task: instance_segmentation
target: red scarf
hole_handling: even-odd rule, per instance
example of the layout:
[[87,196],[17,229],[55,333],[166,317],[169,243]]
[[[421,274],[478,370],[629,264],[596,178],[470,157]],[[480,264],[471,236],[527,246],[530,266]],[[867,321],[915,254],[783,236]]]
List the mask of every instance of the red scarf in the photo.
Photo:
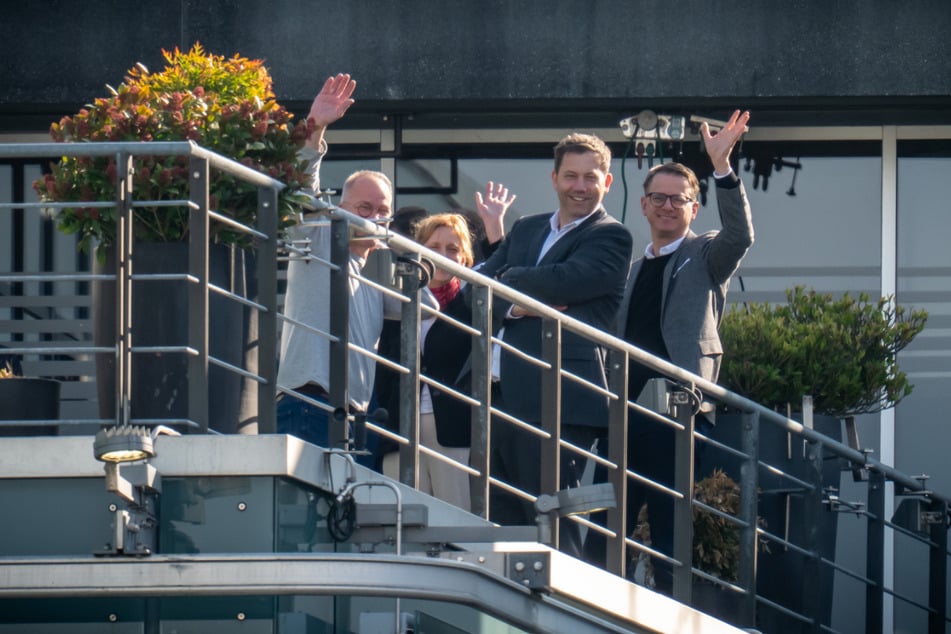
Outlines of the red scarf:
[[460,282],[458,278],[454,277],[447,283],[438,287],[430,287],[430,290],[439,303],[440,309],[444,311],[446,307],[456,296],[460,289]]

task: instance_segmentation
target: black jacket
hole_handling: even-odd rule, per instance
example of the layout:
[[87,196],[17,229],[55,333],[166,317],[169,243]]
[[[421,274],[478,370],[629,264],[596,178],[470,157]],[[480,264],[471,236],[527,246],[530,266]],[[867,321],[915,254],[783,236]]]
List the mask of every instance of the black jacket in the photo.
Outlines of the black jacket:
[[[437,317],[427,334],[420,361],[420,372],[426,376],[466,394],[471,393],[470,385],[469,358],[472,346],[472,336]],[[438,440],[441,445],[449,447],[470,447],[471,423],[471,406],[438,388],[430,387]],[[375,388],[378,404],[389,412],[388,428],[395,432],[399,432],[399,374],[378,364],[375,383]],[[379,355],[398,362],[400,342],[400,322],[388,321],[384,326],[379,345]],[[446,315],[465,323],[471,323],[471,312],[460,292],[443,310]],[[380,450],[381,454],[396,450],[396,444],[390,441],[383,441]]]

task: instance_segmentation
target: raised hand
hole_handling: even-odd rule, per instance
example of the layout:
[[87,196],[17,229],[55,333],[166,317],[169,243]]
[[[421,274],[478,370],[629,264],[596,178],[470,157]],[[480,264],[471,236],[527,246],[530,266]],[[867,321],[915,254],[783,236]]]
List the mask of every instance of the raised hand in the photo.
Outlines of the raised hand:
[[750,118],[749,111],[736,110],[723,128],[712,135],[707,122],[703,122],[700,127],[700,131],[706,151],[717,174],[725,174],[730,170],[729,158],[734,146],[744,133],[748,131],[747,124]]
[[338,74],[327,79],[322,88],[312,103],[307,119],[313,123],[314,131],[308,140],[308,145],[316,148],[323,137],[323,133],[328,126],[341,118],[354,101],[351,97],[355,89],[356,83],[348,74]]
[[508,188],[500,183],[496,184],[489,180],[486,187],[485,196],[480,192],[475,193],[476,208],[485,228],[486,236],[490,243],[494,243],[504,238],[504,226],[503,222],[505,214],[517,197],[513,193],[510,197]]

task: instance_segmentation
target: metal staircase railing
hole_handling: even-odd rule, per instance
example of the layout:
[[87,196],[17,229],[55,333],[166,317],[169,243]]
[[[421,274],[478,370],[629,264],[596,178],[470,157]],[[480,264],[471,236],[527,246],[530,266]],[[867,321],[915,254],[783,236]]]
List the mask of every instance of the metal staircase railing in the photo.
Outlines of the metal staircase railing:
[[[607,570],[630,577],[629,561],[641,551],[668,558],[675,566],[673,597],[688,603],[692,600],[692,579],[703,578],[720,585],[739,598],[740,608],[733,621],[742,626],[755,627],[764,613],[777,614],[813,631],[835,631],[820,608],[820,595],[832,590],[810,580],[819,570],[832,569],[837,580],[858,582],[865,587],[865,631],[886,631],[883,616],[886,595],[919,609],[931,632],[943,632],[946,626],[948,497],[928,489],[925,482],[901,472],[855,449],[589,326],[350,213],[314,202],[314,209],[341,232],[368,232],[386,243],[393,252],[413,259],[424,257],[470,284],[472,296],[472,384],[466,393],[451,391],[472,407],[473,427],[470,464],[458,466],[473,475],[473,511],[492,520],[489,493],[494,486],[514,490],[491,473],[488,442],[494,424],[526,424],[491,404],[490,350],[501,342],[490,333],[492,300],[496,295],[539,314],[549,341],[558,342],[565,332],[599,343],[608,353],[608,389],[588,384],[562,369],[558,345],[546,345],[540,358],[529,360],[544,370],[541,399],[546,407],[542,430],[536,430],[543,446],[540,468],[544,493],[558,489],[557,455],[564,447],[605,471],[618,496],[618,508],[608,512],[604,522],[574,518],[592,534],[603,535],[607,543]],[[195,179],[188,200],[177,201],[193,210],[188,274],[179,276],[190,284],[188,344],[154,352],[188,354],[191,392],[186,420],[145,422],[178,423],[206,432],[214,426],[207,385],[209,364],[223,364],[208,352],[208,293],[225,292],[210,285],[206,271],[208,221],[222,218],[207,206],[207,170],[221,169],[255,184],[259,190],[258,227],[242,228],[256,238],[258,298],[227,295],[259,314],[260,328],[257,368],[226,367],[256,384],[258,431],[273,432],[275,394],[288,388],[276,385],[276,341],[278,326],[276,194],[281,184],[204,149],[186,143],[120,144],[0,144],[0,160],[72,155],[115,155],[122,166],[137,154],[189,155]],[[645,480],[627,465],[627,429],[630,412],[652,412],[626,393],[628,360],[635,360],[667,377],[664,403],[655,414],[677,429],[677,479],[674,487],[651,483],[675,498],[675,541],[672,553],[659,553],[625,532],[628,514],[636,511],[624,508],[628,483]],[[697,441],[740,460],[740,512],[728,518],[739,530],[739,573],[736,582],[719,579],[693,566],[692,547],[693,467]],[[854,570],[820,556],[810,544],[792,544],[773,527],[758,526],[760,482],[764,473],[779,477],[805,501],[803,522],[810,522],[823,513],[847,511],[866,521],[866,569]],[[119,336],[114,346],[19,341],[4,352],[40,360],[55,354],[81,359],[97,353],[116,354],[117,418],[38,421],[42,424],[122,424],[134,422],[127,408],[135,375],[135,354],[150,351],[137,349],[133,338]],[[604,456],[566,445],[560,436],[557,390],[565,380],[578,384],[609,400],[608,449]],[[763,541],[801,554],[805,563],[801,609],[757,594],[758,543]],[[921,597],[916,589],[889,588],[885,582],[884,539],[890,530],[925,548],[928,572],[928,597]],[[808,474],[800,478],[759,460],[759,430],[768,426],[790,434],[804,447]],[[728,448],[694,429],[694,415],[701,397],[742,413],[741,445]],[[401,443],[401,474],[405,484],[413,485],[418,456],[435,452],[410,440],[418,437],[414,409],[401,410],[398,436],[369,421],[369,432],[388,435]],[[836,492],[823,489],[818,473],[828,460],[836,460],[847,470],[867,474],[867,499],[857,503],[841,499]],[[403,402],[413,404],[421,381],[444,389],[410,363],[393,363],[366,349],[359,352],[400,371]],[[404,300],[403,329],[418,334],[420,314],[417,292],[408,286],[404,292],[386,281],[378,287]],[[913,502],[912,528],[884,516],[886,489]],[[340,360],[353,348],[347,340],[346,320],[337,319],[327,335]],[[346,405],[346,372],[336,372],[330,381],[331,409]],[[93,281],[99,277],[83,272],[35,274],[35,281]],[[0,203],[0,211],[72,206],[18,200]],[[119,233],[119,252],[134,263],[135,250],[127,222]],[[127,302],[135,273],[121,265],[116,278]],[[344,419],[332,424],[331,443],[351,441]],[[136,206],[149,204],[129,198],[99,204],[117,204],[126,218]],[[129,331],[127,308],[116,307],[120,333]],[[0,275],[0,283],[23,282],[23,271]],[[413,360],[416,351],[407,348],[402,359]],[[345,272],[344,260],[328,263]],[[342,302],[334,302],[332,310],[346,310]],[[552,536],[557,546],[560,538],[556,526]],[[532,493],[513,491],[531,501]]]

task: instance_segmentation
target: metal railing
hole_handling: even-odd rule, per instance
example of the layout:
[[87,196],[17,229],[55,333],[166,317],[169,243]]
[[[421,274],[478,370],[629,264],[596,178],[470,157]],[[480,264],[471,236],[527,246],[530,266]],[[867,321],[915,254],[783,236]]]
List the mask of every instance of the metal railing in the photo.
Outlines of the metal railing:
[[[346,240],[328,262],[313,257],[303,245],[284,244],[291,256],[309,258],[332,270],[331,331],[313,331],[330,340],[332,365],[329,407],[298,394],[318,406],[334,410],[347,406],[346,363],[352,350],[400,373],[399,434],[367,421],[369,431],[399,442],[401,481],[416,486],[420,455],[439,457],[437,451],[412,440],[418,437],[418,396],[421,383],[447,392],[472,407],[472,434],[469,464],[450,463],[472,476],[472,511],[491,520],[490,492],[498,487],[529,501],[536,497],[492,475],[489,439],[495,425],[516,425],[538,436],[541,443],[541,494],[557,491],[559,451],[570,451],[603,470],[615,489],[619,507],[608,511],[605,522],[576,518],[591,534],[603,535],[607,543],[607,570],[630,577],[630,560],[643,551],[674,565],[673,597],[691,603],[694,577],[719,584],[741,599],[735,623],[754,627],[758,612],[776,612],[815,631],[835,631],[820,610],[821,593],[832,591],[818,583],[804,583],[800,609],[757,594],[758,545],[762,540],[802,555],[808,575],[825,568],[865,586],[866,631],[883,631],[883,606],[886,594],[920,609],[927,617],[930,632],[944,631],[946,624],[948,498],[926,488],[924,482],[877,461],[870,456],[587,325],[363,219],[315,200],[312,207],[344,237],[354,230],[377,237],[402,258],[397,270],[398,284],[379,283],[362,276],[359,281],[402,299],[402,349],[399,363],[348,342],[346,291]],[[116,245],[120,264],[114,276],[37,274],[30,277],[39,281],[116,279],[120,297],[116,307],[117,335],[114,345],[19,345],[3,351],[18,356],[115,354],[117,417],[87,421],[100,424],[177,423],[205,432],[213,427],[207,387],[210,363],[256,383],[258,431],[273,432],[276,393],[293,391],[276,383],[277,291],[277,193],[283,185],[213,153],[188,143],[0,145],[0,158],[96,155],[115,156],[120,169],[117,200],[100,203],[117,206],[120,222]],[[130,303],[133,280],[147,278],[134,273],[135,250],[130,223],[133,209],[150,203],[134,200],[129,168],[134,155],[189,155],[192,188],[188,200],[173,201],[190,209],[189,272],[174,276],[189,285],[187,345],[136,347]],[[414,261],[424,257],[470,285],[472,313],[470,324],[435,315],[470,334],[472,343],[471,380],[468,391],[438,383],[420,370],[418,346],[420,317],[430,312],[420,307]],[[705,506],[738,527],[739,567],[737,581],[722,580],[692,565],[692,515],[701,505],[693,499],[695,454],[697,442],[740,461],[740,509],[736,516]],[[228,221],[208,205],[208,170],[221,169],[259,187],[257,227],[230,226],[253,236],[257,253],[258,298],[242,296],[213,287],[208,278],[208,226],[211,221]],[[866,520],[867,555],[864,570],[851,570],[818,554],[813,544],[793,544],[772,527],[759,526],[760,481],[764,472],[781,479],[805,501],[804,523],[844,508]],[[187,354],[190,389],[185,420],[135,420],[129,408],[137,354]],[[209,294],[220,293],[256,312],[260,321],[257,368],[241,368],[216,359],[208,350]],[[542,374],[542,423],[539,429],[492,404],[491,349],[498,344],[539,368]],[[631,469],[627,459],[628,421],[632,412],[665,420],[676,431],[676,478],[673,487],[651,481]],[[559,390],[568,381],[608,400],[607,449],[597,454],[565,442],[560,436]],[[634,482],[650,485],[675,499],[673,552],[661,553],[627,533],[628,515],[638,510],[625,508],[627,488]],[[884,541],[887,529],[907,536],[928,550],[929,596],[924,600],[885,584]],[[512,348],[492,335],[492,303],[496,296],[539,314],[545,344],[538,359]],[[599,344],[608,354],[607,388],[586,382],[562,368],[559,341],[568,332]],[[802,441],[808,467],[805,478],[759,461],[759,429],[770,425]],[[741,446],[729,447],[694,429],[694,417],[702,398],[742,413]],[[665,375],[668,387],[661,411],[652,411],[627,394],[629,362],[634,361]],[[867,475],[867,499],[860,503],[845,502],[822,485],[819,473],[827,460],[838,460],[842,468]],[[884,516],[886,483],[893,483],[897,494],[921,503],[918,529],[909,529]],[[346,419],[331,419],[330,446],[354,446]],[[0,210],[77,206],[73,203],[13,202],[0,204]],[[0,276],[0,281],[23,281],[22,273]],[[556,524],[551,533],[556,546],[560,538]]]
[[[23,200],[0,204],[0,211],[63,209],[79,207],[116,207],[115,273],[52,274],[43,272],[0,275],[0,282],[51,281],[115,282],[115,338],[100,345],[85,343],[56,347],[39,342],[9,346],[1,350],[6,355],[43,359],[55,354],[79,359],[99,354],[114,363],[115,397],[115,418],[3,421],[4,425],[50,426],[88,423],[101,424],[172,424],[209,431],[208,375],[211,364],[257,384],[257,418],[261,430],[274,430],[275,363],[262,362],[259,368],[241,368],[209,353],[209,296],[213,293],[254,311],[263,335],[255,343],[260,360],[272,360],[276,353],[274,332],[276,328],[278,193],[285,185],[241,164],[187,141],[148,143],[120,142],[108,143],[0,144],[0,159],[42,159],[52,157],[113,157],[117,166],[115,201],[28,202]],[[186,207],[189,211],[187,265],[180,273],[165,274],[133,273],[137,252],[133,236],[134,210],[149,207]],[[182,416],[171,418],[133,418],[131,410],[133,377],[138,356],[184,355],[187,359],[188,398]],[[187,341],[152,345],[138,345],[134,319],[143,320],[145,314],[133,315],[133,282],[181,282],[187,284]],[[212,220],[250,237],[254,244],[259,301],[215,285],[209,281],[209,227]],[[138,156],[188,156],[189,198],[180,200],[134,200],[134,159]],[[209,175],[212,168],[257,187],[258,195],[255,227],[246,226],[209,207]],[[152,297],[155,306],[167,298]]]

